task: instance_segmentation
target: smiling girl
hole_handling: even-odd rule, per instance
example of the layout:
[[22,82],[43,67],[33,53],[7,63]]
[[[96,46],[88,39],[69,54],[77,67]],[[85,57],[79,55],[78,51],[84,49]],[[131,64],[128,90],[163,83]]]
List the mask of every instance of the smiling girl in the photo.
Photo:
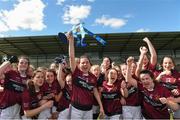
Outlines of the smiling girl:
[[[172,93],[175,98],[176,99],[179,99],[180,97],[180,73],[174,69],[175,67],[175,63],[172,57],[168,56],[165,56],[162,60],[161,62],[162,70],[156,71],[155,74],[157,77],[156,76],[156,81],[160,82],[160,83],[164,86]],[[179,119],[180,117],[180,108],[179,110],[175,112],[174,117]],[[178,102],[176,103],[180,103],[180,102]],[[174,100],[176,101],[178,100],[176,100]]]
[[[49,101],[43,100],[43,93],[40,88],[44,83],[44,75],[42,71],[35,71],[33,77],[32,75],[32,80],[30,80],[28,81],[28,85],[27,89],[25,89],[22,95],[22,107],[24,112],[24,116],[21,117],[24,119],[35,119],[39,118],[39,114],[44,111],[44,110],[49,109],[52,107],[53,103],[53,101],[51,100]],[[46,115],[45,117],[44,115],[44,119],[47,119]]]
[[122,96],[126,97],[128,96],[128,92],[123,81],[122,84],[118,79],[118,73],[116,69],[112,68],[107,71],[107,81],[104,81],[103,84],[101,92],[102,101],[104,110],[105,110],[105,119],[122,119],[122,107],[121,102],[120,100]]
[[[12,56],[9,60],[3,63],[0,67],[0,76],[4,75],[5,76],[3,85],[4,89],[1,93],[0,91],[0,107],[1,111],[0,115],[0,119],[19,119],[20,117],[20,113],[21,95],[23,91],[26,86],[27,79],[29,78],[27,74],[27,70],[29,65],[29,61],[28,57],[24,56],[20,56],[18,60],[16,56]],[[18,63],[18,67],[17,65],[18,70],[10,70],[5,73],[4,73],[6,70],[12,63]]]
[[[165,88],[165,87],[158,83],[154,82],[154,76],[152,72],[148,70],[144,70],[140,72],[140,81],[142,82],[138,82],[129,74],[131,74],[130,70],[127,74],[129,76],[127,77],[128,81],[128,83],[132,85],[138,89],[142,95],[142,112],[143,116],[147,119],[169,119],[170,117],[168,110],[168,107],[174,110],[177,110],[178,108],[178,104],[168,99],[169,98],[173,95]],[[131,66],[133,59],[132,58],[128,58],[127,61],[128,66]]]
[[72,86],[71,109],[71,119],[92,119],[93,117],[92,109],[93,103],[93,95],[94,95],[100,107],[100,113],[103,114],[104,114],[104,112],[102,104],[98,93],[97,86],[97,79],[93,74],[89,72],[91,64],[89,58],[86,56],[81,56],[79,60],[80,60],[79,66],[76,66],[75,59],[74,40],[73,36],[69,33],[67,36],[69,41],[69,57],[70,65],[72,73]]

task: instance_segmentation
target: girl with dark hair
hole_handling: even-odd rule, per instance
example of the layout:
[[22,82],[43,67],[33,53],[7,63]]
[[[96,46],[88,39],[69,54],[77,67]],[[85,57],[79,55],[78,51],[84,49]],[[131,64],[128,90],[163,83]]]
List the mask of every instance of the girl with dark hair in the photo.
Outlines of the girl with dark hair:
[[132,64],[130,65],[129,66],[126,61],[126,64],[121,65],[122,73],[124,77],[124,79],[127,83],[128,95],[128,97],[124,99],[126,100],[126,104],[122,106],[123,110],[123,118],[126,119],[142,119],[141,108],[142,97],[138,89],[134,86],[127,82],[128,81],[128,76],[130,76],[135,80],[138,82],[139,82],[139,72],[141,71],[142,67],[142,63],[144,55],[147,53],[147,49],[143,49],[141,46],[140,51],[140,55],[139,60],[137,64],[136,63],[134,60],[134,57],[130,57],[127,59],[132,59]]
[[113,68],[117,70],[118,72],[118,80],[121,80],[123,77],[120,65],[116,65],[111,68]]
[[[19,119],[20,117],[20,111],[21,105],[20,107],[21,101],[21,94],[26,86],[27,79],[29,78],[27,74],[27,70],[29,65],[29,59],[25,56],[23,56],[19,57],[19,62],[18,59],[16,56],[11,56],[8,61],[5,61],[0,67],[0,76],[2,76],[4,74],[5,78],[4,79],[4,89],[1,93],[0,91],[0,107],[1,111],[0,115],[0,119]],[[10,70],[5,73],[5,70],[13,63],[18,63],[18,70]]]
[[116,69],[112,68],[110,68],[107,72],[107,80],[104,81],[102,86],[102,90],[100,91],[102,100],[103,107],[105,111],[105,119],[122,119],[122,112],[121,97],[127,97],[128,95],[128,93],[125,82],[120,82],[118,79],[118,73]]
[[29,65],[27,72],[27,75],[31,77],[32,77],[35,70],[35,67],[33,65]]
[[44,118],[44,116],[48,116],[47,117],[51,116],[52,113],[54,118],[55,116],[56,118],[57,110],[56,112],[57,107],[60,97],[61,88],[58,82],[57,77],[56,71],[53,69],[48,69],[45,74],[45,81],[42,87],[41,86],[41,90],[43,93],[43,99],[49,101],[49,100],[53,100],[54,101],[54,105],[51,109],[47,109],[46,111],[41,112],[41,115],[40,113],[39,118]]
[[[156,66],[157,62],[157,54],[155,49],[150,40],[146,37],[144,38],[143,39],[143,40],[147,45],[150,52],[150,56],[149,58],[147,54],[145,55],[144,56],[143,61],[142,70],[146,69],[150,70],[154,70]],[[144,47],[142,49],[146,48],[146,49],[148,48]]]
[[[90,71],[94,76],[95,74],[95,76],[97,79],[97,87],[98,91],[102,89],[102,83],[101,83],[103,80],[101,76],[100,78],[100,74],[101,70],[100,72],[100,66],[98,65],[92,65],[90,69]],[[99,114],[99,107],[98,103],[95,98],[94,96],[94,101],[92,111],[93,109],[93,119],[97,119],[97,118]]]
[[104,112],[100,97],[96,86],[97,86],[97,79],[93,74],[89,72],[90,68],[90,60],[85,56],[80,57],[80,62],[78,67],[76,66],[75,59],[74,43],[74,39],[72,35],[69,33],[67,37],[68,37],[69,43],[69,57],[70,65],[72,73],[72,86],[71,109],[71,119],[92,119],[93,117],[92,109],[93,103],[93,99],[94,101],[93,95],[94,95],[100,107],[100,114],[104,114]]
[[101,72],[105,73],[106,71],[112,67],[112,61],[110,57],[104,57],[101,65]]
[[59,101],[58,106],[58,110],[59,114],[58,118],[59,120],[64,119],[70,119],[70,112],[69,108],[71,100],[72,86],[72,75],[71,71],[66,71],[62,70],[65,69],[65,65],[63,64],[59,64],[58,76],[57,78],[61,87],[62,93],[62,95]]
[[[156,71],[155,73],[156,77],[157,75],[156,80],[159,82],[164,86],[172,93],[175,98],[175,99],[179,99],[180,97],[180,74],[177,70],[173,69],[175,68],[175,63],[172,57],[168,56],[166,56],[164,57],[163,58],[161,62],[162,70]],[[180,117],[180,108],[179,110],[175,112],[174,117],[179,119]],[[176,103],[180,103],[180,102],[178,102]]]
[[125,63],[121,65],[122,74],[124,78],[123,77],[122,81],[126,81],[127,83],[126,88],[127,86],[128,93],[128,97],[125,98],[125,103],[122,107],[123,115],[123,119],[134,119],[134,120],[138,119],[142,119],[141,108],[141,96],[137,88],[127,82],[128,78],[127,77],[128,71],[129,71],[132,78],[138,82],[139,82],[139,80],[137,76],[135,74],[137,70],[138,72],[138,68],[137,67],[135,71],[134,68],[134,58],[132,57],[130,57],[127,59],[132,58],[133,60],[133,61],[131,65],[129,66],[126,64]]
[[[35,71],[32,77],[32,78],[33,79],[28,81],[28,85],[27,89],[25,89],[22,95],[22,108],[24,112],[24,116],[22,116],[22,119],[35,119],[39,118],[39,114],[47,109],[50,109],[52,107],[53,103],[53,101],[52,100],[46,101],[48,100],[43,100],[43,93],[40,88],[44,83],[44,75],[42,71]],[[46,115],[45,117],[44,115],[44,119],[47,119]]]
[[99,77],[98,83],[101,87],[103,83],[103,81],[107,79],[107,73],[108,69],[112,68],[112,61],[110,57],[104,57],[102,62],[100,66],[100,70],[101,70]]

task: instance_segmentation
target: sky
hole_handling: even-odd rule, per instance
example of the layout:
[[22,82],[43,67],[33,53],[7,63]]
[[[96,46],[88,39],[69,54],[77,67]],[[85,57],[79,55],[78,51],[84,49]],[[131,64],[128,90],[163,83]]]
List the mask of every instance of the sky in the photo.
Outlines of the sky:
[[95,34],[100,33],[121,33],[144,32],[161,32],[180,31],[180,0],[0,0],[0,37],[28,36],[56,35],[60,32],[66,32],[72,29],[73,25],[80,23],[84,23],[84,27]]

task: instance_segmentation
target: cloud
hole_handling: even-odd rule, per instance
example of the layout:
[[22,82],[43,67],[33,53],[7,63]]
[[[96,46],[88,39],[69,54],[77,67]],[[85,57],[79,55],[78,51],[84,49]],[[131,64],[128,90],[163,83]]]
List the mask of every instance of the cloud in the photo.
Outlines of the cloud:
[[57,3],[55,4],[59,5],[63,5],[63,3],[67,0],[57,0]]
[[68,6],[65,11],[63,16],[62,17],[64,24],[76,24],[80,22],[84,19],[88,17],[90,13],[91,9],[91,6],[86,5],[82,5],[78,6],[77,4],[77,6],[71,5],[72,6]]
[[[0,19],[0,32],[5,32],[9,30],[9,29],[6,24],[2,21]],[[0,17],[1,19],[1,15]]]
[[135,31],[138,32],[149,32],[151,30],[146,28],[141,28]]
[[96,0],[86,0],[89,2],[94,2]]
[[135,17],[131,14],[127,14],[123,17],[128,18],[132,18]]
[[111,27],[112,28],[119,28],[125,25],[126,25],[127,20],[118,18],[109,18],[103,15],[101,18],[97,18],[95,21],[96,24],[98,24]]
[[12,37],[9,35],[4,33],[0,33],[0,38],[7,37]]
[[0,34],[0,37],[5,37],[5,35],[4,34]]
[[45,28],[46,28],[46,26],[43,22],[43,18],[44,16],[43,11],[45,7],[45,4],[40,0],[18,0],[18,3],[16,4],[14,4],[14,8],[13,9],[8,11],[9,10],[0,10],[0,32],[14,31],[21,30],[29,29],[33,31],[39,31]]
[[0,0],[3,2],[8,2],[10,0]]

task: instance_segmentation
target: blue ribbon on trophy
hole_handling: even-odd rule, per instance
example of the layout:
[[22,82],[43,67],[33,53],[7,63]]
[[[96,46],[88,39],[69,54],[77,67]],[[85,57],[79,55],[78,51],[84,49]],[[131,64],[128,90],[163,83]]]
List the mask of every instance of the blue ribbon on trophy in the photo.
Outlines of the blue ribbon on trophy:
[[[84,43],[86,33],[87,34],[92,37],[96,39],[96,41],[97,41],[104,46],[106,45],[106,41],[102,38],[100,36],[96,35],[95,34],[84,27],[83,28],[83,24],[81,23],[78,24],[73,26],[70,32],[72,33],[74,38],[76,38],[76,46],[81,47],[86,47],[87,45],[88,44]],[[58,32],[58,38],[64,42],[65,43],[67,43],[67,39],[65,35],[65,34],[60,32],[59,34]]]

